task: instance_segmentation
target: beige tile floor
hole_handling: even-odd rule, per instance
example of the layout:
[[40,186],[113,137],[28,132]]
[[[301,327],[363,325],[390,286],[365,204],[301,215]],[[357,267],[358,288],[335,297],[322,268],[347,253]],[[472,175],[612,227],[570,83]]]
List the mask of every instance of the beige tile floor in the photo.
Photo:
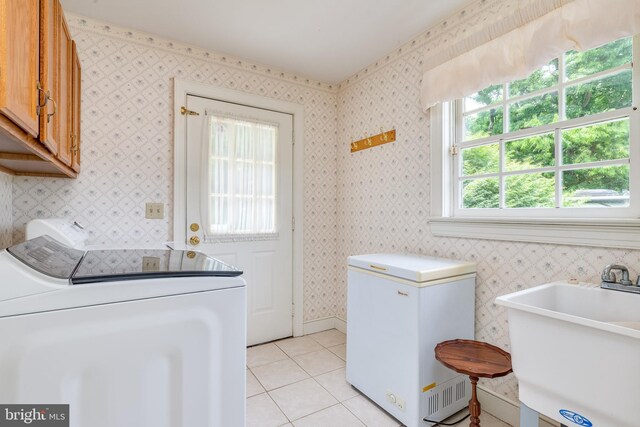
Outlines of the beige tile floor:
[[[292,338],[249,348],[247,352],[247,427],[276,427],[280,426],[295,427],[397,427],[401,424],[347,383],[345,379],[346,335],[334,329],[298,338]],[[481,417],[482,427],[507,427],[509,425],[484,412]],[[468,426],[468,419],[456,425]]]

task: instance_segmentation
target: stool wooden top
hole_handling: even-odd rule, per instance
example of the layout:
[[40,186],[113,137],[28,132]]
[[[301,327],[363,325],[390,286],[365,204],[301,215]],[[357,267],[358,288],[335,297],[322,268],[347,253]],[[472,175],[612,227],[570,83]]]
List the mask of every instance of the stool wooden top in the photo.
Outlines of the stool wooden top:
[[439,343],[435,348],[435,358],[447,367],[459,373],[475,377],[492,378],[504,376],[512,371],[511,358],[509,353],[495,346],[482,342],[471,340],[456,339]]

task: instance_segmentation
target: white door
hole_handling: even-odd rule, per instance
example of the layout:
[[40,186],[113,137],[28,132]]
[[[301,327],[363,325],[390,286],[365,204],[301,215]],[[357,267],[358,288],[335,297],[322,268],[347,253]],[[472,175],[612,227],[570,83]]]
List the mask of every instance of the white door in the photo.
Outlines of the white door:
[[186,108],[200,114],[187,116],[186,241],[187,247],[203,252],[243,270],[248,292],[247,346],[292,336],[292,298],[293,288],[292,265],[292,169],[293,119],[292,115],[189,95]]

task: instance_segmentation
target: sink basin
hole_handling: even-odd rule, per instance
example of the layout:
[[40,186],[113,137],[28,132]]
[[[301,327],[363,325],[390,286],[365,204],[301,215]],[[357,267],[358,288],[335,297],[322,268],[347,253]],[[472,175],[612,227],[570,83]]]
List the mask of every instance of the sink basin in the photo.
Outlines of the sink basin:
[[519,382],[519,399],[527,406],[565,425],[608,427],[637,427],[640,423],[640,326],[640,294],[601,289],[596,285],[572,285],[565,282],[557,282],[498,297],[495,303],[507,307],[513,370]]

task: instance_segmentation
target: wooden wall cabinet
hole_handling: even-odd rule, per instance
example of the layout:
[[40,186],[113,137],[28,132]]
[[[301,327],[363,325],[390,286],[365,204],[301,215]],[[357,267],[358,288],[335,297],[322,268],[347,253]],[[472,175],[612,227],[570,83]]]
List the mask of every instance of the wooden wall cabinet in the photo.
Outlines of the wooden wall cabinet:
[[22,129],[33,136],[38,136],[38,118],[37,114],[38,96],[39,6],[39,0],[0,0],[0,112],[11,120]]
[[61,6],[57,10],[56,24],[58,29],[58,76],[57,80],[58,100],[57,98],[58,109],[56,113],[58,129],[59,141],[58,157],[66,166],[71,166],[71,131],[72,125],[71,121],[72,93],[72,40]]
[[58,28],[57,21],[59,4],[59,0],[40,0],[40,62],[39,79],[41,87],[40,100],[41,109],[39,119],[39,139],[49,150],[52,154],[57,155],[59,146],[58,122],[58,116],[56,116],[58,93],[57,82],[59,78],[58,61]]
[[80,122],[81,114],[81,66],[78,55],[76,43],[73,41],[72,46],[72,103],[71,115],[72,119],[71,134],[71,149],[72,161],[71,166],[74,171],[80,172],[80,157],[81,153],[80,149],[81,141],[81,126]]
[[0,171],[20,175],[76,177],[80,167],[80,92],[81,67],[73,41],[59,0],[0,0]]

